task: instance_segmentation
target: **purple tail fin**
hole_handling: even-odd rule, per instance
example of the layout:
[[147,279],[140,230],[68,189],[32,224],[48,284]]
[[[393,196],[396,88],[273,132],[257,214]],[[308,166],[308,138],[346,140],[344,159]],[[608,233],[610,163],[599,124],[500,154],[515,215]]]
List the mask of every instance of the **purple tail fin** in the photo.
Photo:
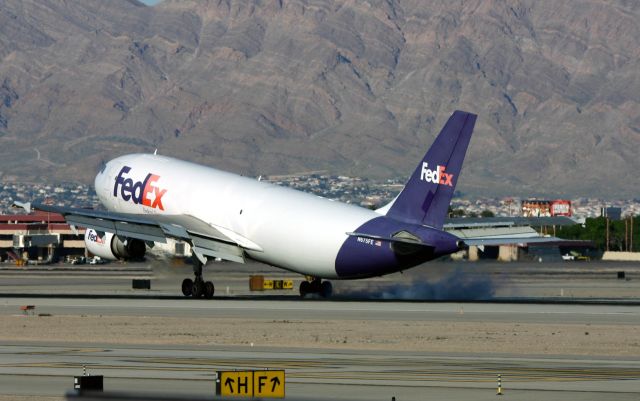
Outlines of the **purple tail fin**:
[[449,119],[433,144],[415,170],[404,188],[395,200],[388,211],[386,216],[399,220],[441,228],[447,215],[449,205],[454,192],[477,116],[473,114],[461,111],[455,111]]

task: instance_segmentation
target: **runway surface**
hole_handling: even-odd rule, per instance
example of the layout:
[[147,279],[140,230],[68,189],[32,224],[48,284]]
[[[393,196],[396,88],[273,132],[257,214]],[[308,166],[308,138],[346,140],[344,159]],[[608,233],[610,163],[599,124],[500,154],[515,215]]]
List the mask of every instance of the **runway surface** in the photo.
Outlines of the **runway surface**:
[[[492,300],[531,299],[545,302],[551,298],[570,301],[575,299],[594,300],[640,301],[640,264],[607,262],[541,263],[526,262],[509,264],[493,262],[473,263],[435,261],[405,272],[365,280],[333,281],[335,295],[342,300],[366,299],[397,300]],[[0,264],[0,295],[99,295],[176,297],[181,295],[180,285],[183,278],[192,276],[192,267],[183,261],[176,265],[163,261],[153,261],[146,263],[109,264],[98,266],[74,266],[54,265],[23,268]],[[251,296],[261,298],[276,295],[297,298],[297,288],[303,277],[283,270],[251,262],[245,265],[222,262],[206,265],[205,279],[214,281],[217,296],[228,298]],[[251,274],[259,274],[271,279],[294,279],[294,289],[281,291],[250,292],[247,287]],[[131,280],[138,278],[151,279],[151,291],[132,290]],[[617,279],[618,272],[625,272],[625,279]]]
[[[569,400],[640,399],[640,361],[632,358],[556,356],[457,353],[453,354],[373,351],[257,347],[179,346],[94,344],[88,339],[87,343],[74,345],[45,342],[0,342],[0,387],[5,394],[60,395],[71,387],[72,376],[81,374],[83,364],[93,373],[105,375],[106,389],[122,391],[157,391],[190,394],[212,394],[214,375],[217,370],[252,369],[285,369],[287,373],[287,395],[321,396],[332,399],[390,400],[393,395],[399,400],[448,399],[494,399],[497,375],[501,374],[507,396],[520,400],[557,399]],[[0,315],[16,314],[21,304],[37,304],[37,313],[77,315],[150,316],[228,317],[288,319],[372,319],[386,325],[399,320],[441,321],[460,319],[460,303],[428,303],[299,301],[223,300],[206,301],[190,300],[27,298],[5,298],[0,300]],[[465,304],[464,321],[497,322],[576,323],[638,325],[640,321],[640,307],[577,305]]]
[[110,316],[146,316],[223,318],[236,317],[251,319],[267,318],[272,319],[330,319],[396,321],[459,321],[462,312],[465,321],[492,322],[609,324],[640,325],[640,307],[620,305],[583,305],[467,303],[348,302],[315,300],[235,300],[151,299],[141,298],[135,299],[103,298],[48,298],[13,297],[0,299],[0,314],[18,314],[20,305],[35,305],[37,313],[57,315],[77,315],[84,314]]
[[327,399],[389,400],[394,396],[399,400],[450,399],[495,399],[497,374],[501,374],[505,393],[508,398],[522,400],[559,399],[568,400],[639,399],[640,362],[631,360],[571,359],[502,356],[446,355],[376,352],[315,351],[311,349],[283,349],[194,347],[113,346],[91,344],[74,347],[52,344],[2,344],[0,348],[0,387],[4,393],[42,395],[61,395],[72,386],[72,376],[82,374],[83,364],[90,373],[105,375],[105,389],[123,391],[152,391],[200,395],[213,394],[215,374],[218,370],[251,369],[285,369],[287,373],[287,395],[292,396],[320,396]]
[[[210,319],[215,330],[215,319],[232,319],[282,321],[296,320],[296,324],[281,326],[281,330],[314,321],[365,321],[403,333],[403,322],[473,323],[486,325],[511,323],[548,325],[549,332],[562,325],[579,325],[583,342],[590,338],[580,325],[607,325],[640,334],[640,283],[640,268],[628,265],[544,265],[535,271],[537,265],[472,265],[451,269],[451,264],[435,264],[434,269],[364,281],[337,283],[338,300],[300,299],[292,292],[250,294],[247,290],[248,275],[255,272],[275,278],[290,278],[289,274],[267,267],[239,271],[227,264],[216,267],[217,298],[210,301],[179,298],[177,287],[181,279],[189,274],[189,266],[168,267],[132,266],[106,272],[49,270],[30,272],[11,270],[0,271],[0,315],[16,320],[21,305],[36,305],[35,314],[57,316],[110,316],[135,325],[137,317]],[[196,345],[154,344],[152,339],[139,338],[139,346],[91,340],[71,343],[48,341],[45,332],[41,341],[0,340],[0,394],[33,395],[60,397],[72,387],[72,376],[81,374],[83,364],[91,373],[104,375],[106,390],[212,395],[216,370],[253,369],[286,369],[287,395],[352,400],[440,400],[495,400],[497,374],[501,374],[506,400],[640,400],[640,361],[635,357],[626,357],[624,350],[613,356],[533,355],[514,353],[450,352],[391,351],[387,349],[325,348],[283,346],[279,347],[208,344]],[[432,296],[439,299],[473,290],[493,302],[430,302],[416,301]],[[546,304],[550,297],[624,301],[631,304]],[[131,278],[151,278],[152,291],[136,291],[131,288]],[[529,298],[543,303],[507,303],[509,297]],[[622,269],[628,271],[626,280],[617,280],[615,272]],[[190,333],[188,325],[181,332]]]

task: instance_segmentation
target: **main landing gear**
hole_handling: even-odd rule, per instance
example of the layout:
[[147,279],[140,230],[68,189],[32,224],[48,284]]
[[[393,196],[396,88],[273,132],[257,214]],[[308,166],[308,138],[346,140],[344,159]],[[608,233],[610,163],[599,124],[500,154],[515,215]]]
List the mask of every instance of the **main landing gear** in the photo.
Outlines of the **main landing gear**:
[[212,299],[214,294],[214,284],[210,281],[204,281],[202,277],[202,272],[203,264],[195,255],[193,258],[193,268],[195,279],[193,280],[187,278],[182,281],[182,294],[187,297],[191,296],[194,298],[198,298],[203,297],[207,299]]
[[307,277],[307,280],[301,282],[299,289],[301,297],[305,298],[304,297],[308,294],[317,294],[324,298],[329,298],[332,294],[333,289],[330,281],[323,281],[319,278]]

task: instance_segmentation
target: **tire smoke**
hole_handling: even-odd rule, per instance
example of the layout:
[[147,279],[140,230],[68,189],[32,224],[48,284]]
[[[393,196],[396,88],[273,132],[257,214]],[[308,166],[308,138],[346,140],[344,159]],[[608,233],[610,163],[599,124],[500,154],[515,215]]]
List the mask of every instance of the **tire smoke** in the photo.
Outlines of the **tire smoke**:
[[392,300],[435,300],[439,301],[484,300],[490,300],[495,296],[496,286],[490,276],[467,272],[461,268],[456,268],[437,278],[412,277],[410,282],[388,283],[368,283],[367,288],[350,288],[346,285],[336,289],[336,295],[342,298]]

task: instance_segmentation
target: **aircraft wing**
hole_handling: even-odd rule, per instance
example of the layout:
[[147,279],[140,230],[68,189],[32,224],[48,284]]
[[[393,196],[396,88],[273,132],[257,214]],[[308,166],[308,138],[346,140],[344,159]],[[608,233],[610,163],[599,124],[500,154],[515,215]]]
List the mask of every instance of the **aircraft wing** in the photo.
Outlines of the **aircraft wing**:
[[244,263],[244,249],[263,251],[259,246],[231,231],[223,228],[210,225],[192,216],[184,215],[145,215],[120,213],[88,209],[72,208],[47,205],[15,202],[16,206],[21,207],[30,212],[32,209],[61,214],[70,225],[90,228],[100,232],[110,232],[122,237],[132,238],[148,241],[166,243],[167,238],[177,239],[190,243],[195,254],[201,261],[205,262],[204,257],[208,256],[236,262]]

